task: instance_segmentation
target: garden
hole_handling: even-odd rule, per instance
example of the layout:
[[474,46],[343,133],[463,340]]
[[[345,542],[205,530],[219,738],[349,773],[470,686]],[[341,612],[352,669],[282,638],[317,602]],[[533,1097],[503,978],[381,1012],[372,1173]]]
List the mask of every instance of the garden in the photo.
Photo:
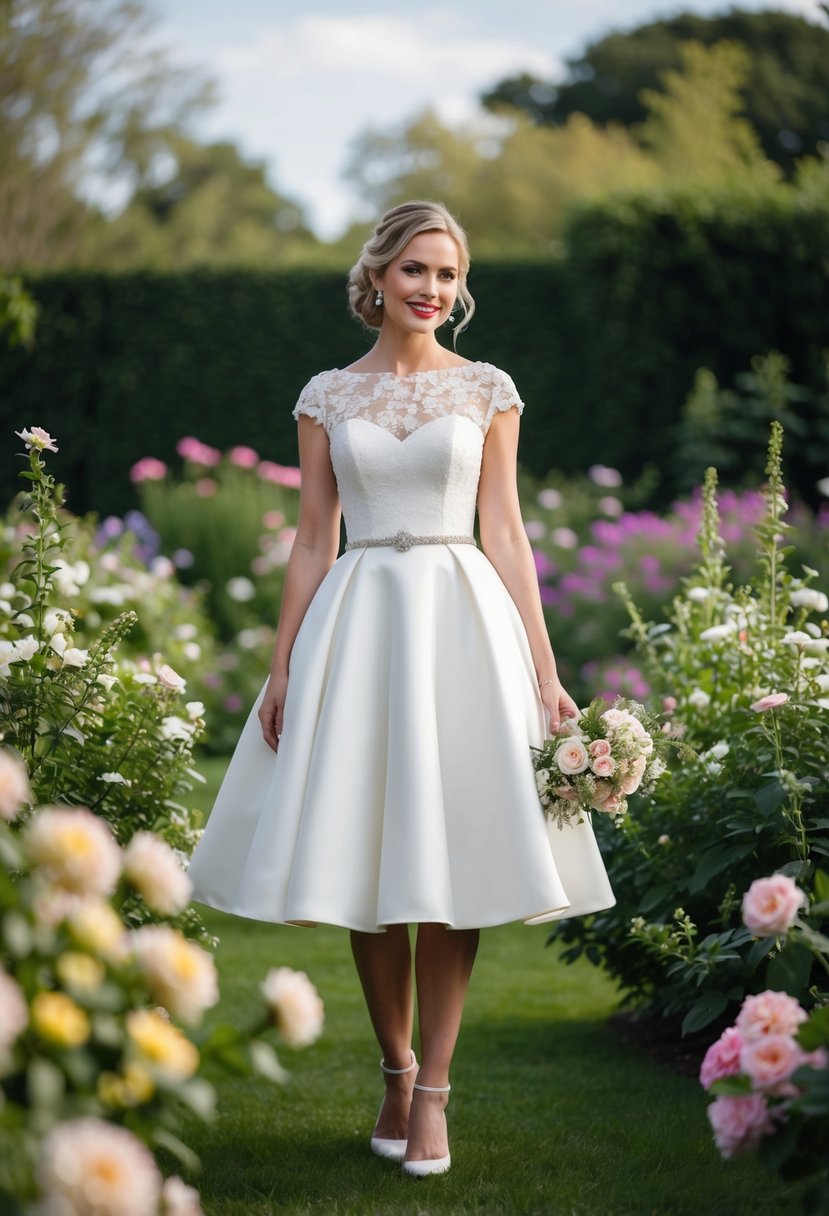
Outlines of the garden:
[[[0,174],[0,580],[0,1212],[15,1216],[689,1216],[829,1215],[829,203],[825,70],[829,30],[789,13],[683,14],[600,39],[570,62],[568,81],[503,80],[482,98],[488,122],[451,130],[429,110],[393,133],[365,132],[350,172],[372,212],[411,197],[441,197],[463,214],[476,252],[470,279],[479,306],[460,353],[510,370],[524,399],[517,484],[549,637],[582,716],[531,754],[542,814],[558,833],[589,813],[617,901],[611,909],[542,926],[510,924],[484,930],[452,1074],[450,1173],[416,1183],[367,1151],[382,1080],[346,932],[244,921],[195,902],[188,869],[236,742],[269,668],[288,560],[297,534],[301,481],[291,409],[303,383],[322,367],[346,367],[369,343],[344,310],[344,275],[365,235],[360,222],[328,244],[232,143],[201,144],[184,119],[202,105],[193,75],[144,54],[142,5],[77,6],[67,0],[15,0],[0,43],[15,71],[1,87],[0,123],[10,150]],[[122,166],[131,184],[121,213],[106,213],[76,189],[83,163]],[[58,80],[47,71],[55,46],[74,70]],[[166,124],[155,109],[170,88],[179,106]]]

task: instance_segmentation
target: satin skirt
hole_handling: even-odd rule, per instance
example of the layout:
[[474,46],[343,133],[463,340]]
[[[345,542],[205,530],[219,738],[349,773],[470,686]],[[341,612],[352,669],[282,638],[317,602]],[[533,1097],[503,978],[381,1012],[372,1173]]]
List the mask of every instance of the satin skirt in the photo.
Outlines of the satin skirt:
[[263,740],[257,714],[264,687],[250,713],[189,870],[196,901],[244,917],[279,923],[336,925],[372,933],[394,923],[435,922],[460,930],[521,920],[533,923],[596,912],[616,902],[589,822],[563,830],[549,824],[539,804],[529,744],[540,746],[548,730],[524,624],[510,595],[487,556],[471,545],[416,545],[403,553],[387,546],[350,550],[339,557],[323,579],[305,614],[292,651],[281,741],[275,754]]

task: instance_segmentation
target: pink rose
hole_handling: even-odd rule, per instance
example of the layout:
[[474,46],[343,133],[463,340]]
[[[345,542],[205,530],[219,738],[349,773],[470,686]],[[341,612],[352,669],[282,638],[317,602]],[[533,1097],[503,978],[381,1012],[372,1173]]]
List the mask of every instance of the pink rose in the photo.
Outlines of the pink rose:
[[761,1093],[742,1096],[720,1096],[707,1108],[707,1114],[713,1130],[716,1145],[724,1158],[732,1158],[755,1146],[764,1135],[774,1132],[774,1124],[765,1099]]
[[795,999],[785,993],[768,990],[762,993],[746,997],[735,1024],[745,1042],[755,1041],[767,1035],[794,1035],[798,1027],[808,1016]]
[[751,708],[757,712],[764,712],[778,707],[788,701],[788,695],[784,693],[771,693],[751,704]]
[[553,791],[556,796],[566,801],[573,802],[578,800],[578,796],[577,792],[572,786],[563,786],[555,787]]
[[164,664],[159,669],[157,674],[159,684],[163,687],[173,691],[180,692],[184,691],[186,682],[177,672],[168,665]]
[[611,747],[609,742],[605,739],[596,739],[590,743],[588,750],[590,755],[595,758],[611,755]]
[[602,800],[594,800],[592,805],[595,809],[604,813],[614,814],[622,808],[622,800],[619,795],[611,793]]
[[605,778],[611,777],[616,768],[616,764],[611,755],[601,755],[593,760],[591,767],[593,771],[598,777]]
[[786,933],[795,921],[798,910],[804,903],[804,895],[789,876],[777,874],[754,880],[742,898],[742,913],[744,924],[754,936],[760,938],[772,935]]
[[714,1081],[723,1077],[739,1074],[740,1068],[740,1053],[743,1046],[742,1036],[733,1026],[724,1031],[718,1040],[709,1047],[702,1062],[700,1073],[700,1082],[704,1089],[708,1090]]
[[623,711],[611,708],[603,713],[601,716],[607,727],[614,729],[623,725],[629,716]]
[[580,773],[586,770],[588,766],[588,755],[583,743],[579,739],[568,738],[558,748],[555,754],[555,759],[560,771],[566,775],[572,775]]
[[781,1094],[797,1092],[792,1085],[786,1090],[780,1089],[781,1083],[787,1082],[795,1068],[804,1062],[804,1053],[792,1037],[786,1034],[768,1034],[759,1039],[744,1043],[740,1055],[740,1070],[751,1077],[753,1088],[767,1090]]

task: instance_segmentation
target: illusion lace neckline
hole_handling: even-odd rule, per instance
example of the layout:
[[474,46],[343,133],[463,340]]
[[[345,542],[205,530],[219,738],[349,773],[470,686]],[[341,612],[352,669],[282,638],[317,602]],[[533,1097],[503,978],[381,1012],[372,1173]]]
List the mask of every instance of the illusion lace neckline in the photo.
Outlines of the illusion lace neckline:
[[387,376],[397,380],[406,380],[421,376],[435,375],[441,373],[450,371],[459,372],[466,372],[473,369],[479,369],[486,365],[481,361],[474,361],[469,363],[457,365],[449,365],[444,367],[431,369],[423,369],[404,374],[399,374],[389,371],[351,371],[337,368],[332,370],[340,374],[355,377],[370,376]]

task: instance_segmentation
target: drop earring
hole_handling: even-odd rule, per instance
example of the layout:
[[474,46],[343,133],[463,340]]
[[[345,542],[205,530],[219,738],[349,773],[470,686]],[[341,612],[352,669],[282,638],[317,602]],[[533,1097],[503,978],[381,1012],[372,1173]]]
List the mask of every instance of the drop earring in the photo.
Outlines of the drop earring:
[[383,303],[383,291],[378,289],[374,302],[376,307],[382,307]]

